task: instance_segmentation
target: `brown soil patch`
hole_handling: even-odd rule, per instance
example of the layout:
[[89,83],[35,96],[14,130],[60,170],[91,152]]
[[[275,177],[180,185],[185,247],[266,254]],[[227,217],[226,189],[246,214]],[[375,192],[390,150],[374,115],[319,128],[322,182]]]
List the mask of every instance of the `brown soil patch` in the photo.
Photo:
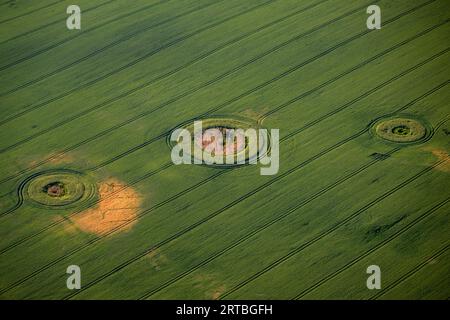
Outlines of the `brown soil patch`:
[[[126,185],[116,180],[112,179],[99,184],[99,195],[100,201],[96,207],[86,210],[76,215],[71,219],[78,228],[85,232],[101,235],[106,233],[128,221],[135,219],[141,203],[141,196],[135,190],[130,187],[124,188]],[[133,221],[120,230],[128,231],[137,221]]]
[[439,161],[443,160],[444,162],[435,168],[437,169],[444,172],[450,172],[450,154],[447,152],[443,150],[438,149],[434,149],[433,151],[432,149],[432,153],[438,160]]
[[[195,137],[196,142],[203,150],[207,150],[208,152],[212,152],[216,155],[225,155],[234,154],[240,152],[245,149],[245,136],[242,134],[239,135],[235,133],[235,136],[229,136],[229,131],[234,129],[223,127],[216,127],[214,128],[209,128],[205,130],[200,134]],[[222,136],[222,141],[219,140],[215,141],[216,135]]]

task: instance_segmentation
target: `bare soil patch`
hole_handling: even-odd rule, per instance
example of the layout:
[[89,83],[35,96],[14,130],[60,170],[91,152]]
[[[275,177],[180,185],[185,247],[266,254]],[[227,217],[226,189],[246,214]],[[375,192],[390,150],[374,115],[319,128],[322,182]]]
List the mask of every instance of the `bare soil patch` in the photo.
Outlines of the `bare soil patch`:
[[85,232],[101,235],[106,233],[128,221],[135,220],[127,225],[120,231],[128,231],[136,223],[135,219],[139,208],[141,204],[142,198],[132,187],[126,187],[119,180],[111,179],[100,184],[98,189],[100,201],[96,207],[84,211],[71,218],[75,225],[80,229]]
[[444,162],[435,168],[437,169],[444,172],[450,172],[450,154],[447,152],[443,150],[439,149],[433,149],[431,152],[438,160],[439,161],[443,160]]

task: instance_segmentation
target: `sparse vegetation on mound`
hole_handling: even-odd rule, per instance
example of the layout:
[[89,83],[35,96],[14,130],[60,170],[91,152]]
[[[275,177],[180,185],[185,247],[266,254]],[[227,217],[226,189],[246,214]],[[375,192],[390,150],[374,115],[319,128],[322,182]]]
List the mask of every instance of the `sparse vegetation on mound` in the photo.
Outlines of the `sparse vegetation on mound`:
[[419,141],[425,137],[427,132],[426,127],[422,123],[417,120],[405,118],[394,118],[392,119],[384,120],[376,124],[375,129],[376,134],[383,139],[393,142],[406,143],[416,142]]
[[26,188],[25,197],[32,203],[40,206],[60,208],[70,207],[84,203],[95,196],[96,191],[94,185],[89,178],[82,174],[74,171],[66,170],[53,170],[55,171],[45,172],[31,179]]
[[[191,132],[192,142],[191,159],[195,159],[194,145],[199,146],[202,151],[207,149],[216,147],[219,141],[215,141],[215,137],[212,133],[213,130],[217,130],[223,136],[221,149],[224,151],[215,154],[226,156],[233,154],[235,159],[245,153],[244,159],[247,164],[249,160],[257,159],[263,155],[261,151],[265,145],[269,144],[269,140],[262,141],[257,150],[252,150],[249,147],[249,138],[237,129],[241,129],[244,131],[248,129],[257,129],[259,126],[256,121],[250,119],[239,117],[213,117],[205,119],[197,119],[202,122],[202,130],[196,133],[193,120],[179,127],[184,128]],[[238,165],[236,164],[215,164],[215,166],[222,167],[230,167]],[[234,130],[236,135],[230,141],[229,133]],[[169,141],[169,146],[173,148],[173,143]]]
[[[380,0],[382,29],[368,31],[366,24],[368,1],[272,0],[76,1],[82,11],[82,31],[66,30],[64,0],[23,1],[1,6],[0,167],[0,299],[54,300],[59,299],[192,299],[248,300],[257,299],[449,299],[450,248],[448,249],[450,169],[450,133],[449,102],[448,0]],[[204,129],[279,129],[279,173],[263,177],[258,169],[266,164],[215,168],[192,164],[191,152],[181,152],[189,166],[171,162],[171,129],[191,126],[195,119],[204,119]],[[71,264],[81,267],[81,290],[68,290],[66,270]],[[381,268],[381,290],[369,290],[367,267],[375,264]],[[424,136],[421,128],[397,119],[414,120],[426,128]],[[196,150],[213,146],[212,138]],[[191,134],[188,149],[197,146]]]
[[42,190],[43,192],[52,197],[61,197],[65,195],[66,189],[64,183],[57,181],[58,182],[53,182],[45,186]]

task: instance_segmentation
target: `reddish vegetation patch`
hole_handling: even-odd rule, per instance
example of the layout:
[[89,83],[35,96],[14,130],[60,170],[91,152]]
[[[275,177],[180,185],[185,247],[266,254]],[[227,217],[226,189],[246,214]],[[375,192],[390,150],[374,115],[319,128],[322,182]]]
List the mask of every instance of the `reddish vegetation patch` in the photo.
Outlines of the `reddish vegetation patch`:
[[[85,232],[101,235],[106,233],[128,221],[135,219],[141,203],[141,196],[135,190],[130,187],[125,188],[124,184],[116,180],[112,179],[99,185],[99,195],[100,201],[96,207],[84,211],[76,215],[72,220],[78,228]],[[129,230],[137,221],[133,221],[120,230],[124,231]]]
[[[245,137],[243,134],[239,134],[235,133],[235,136],[230,136],[229,133],[231,129],[223,127],[217,127],[215,128],[210,128],[203,131],[201,135],[199,133],[195,138],[196,144],[202,147],[203,150],[210,152],[214,150],[214,155],[221,155],[234,154],[239,152],[245,149]],[[216,135],[222,136],[222,141],[216,139]]]
[[49,196],[56,197],[60,197],[64,195],[64,188],[61,184],[57,183],[45,187],[46,192]]

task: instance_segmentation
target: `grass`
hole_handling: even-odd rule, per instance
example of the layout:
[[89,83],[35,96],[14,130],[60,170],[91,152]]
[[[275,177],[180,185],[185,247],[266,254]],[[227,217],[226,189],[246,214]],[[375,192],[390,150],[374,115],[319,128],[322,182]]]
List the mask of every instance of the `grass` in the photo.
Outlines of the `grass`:
[[381,138],[389,141],[402,143],[413,142],[419,141],[424,138],[427,133],[425,126],[417,120],[401,118],[397,117],[392,119],[385,120],[376,125],[375,129],[375,133]]
[[[382,10],[382,30],[368,31],[366,9],[373,1],[266,0],[136,1],[78,1],[82,11],[82,31],[69,31],[65,27],[67,1],[42,0],[27,7],[20,2],[0,12],[0,117],[0,213],[1,257],[0,298],[5,299],[112,299],[300,299],[309,298],[320,299],[448,299],[450,291],[444,284],[449,266],[448,253],[449,172],[448,1],[377,1]],[[261,176],[257,165],[229,168],[172,164],[167,139],[172,129],[196,119],[242,118],[280,131],[280,172],[273,176]],[[77,217],[123,195],[121,189],[101,198],[96,193],[83,201],[51,210],[36,205],[24,195],[35,177],[52,170],[73,170],[98,186],[112,179],[139,196],[139,208],[121,208],[135,212],[119,225],[101,234],[86,232],[77,225]],[[408,144],[386,141],[372,134],[372,125],[387,117],[400,118],[407,114],[411,119],[423,119],[432,129],[420,143]],[[75,263],[82,269],[82,290],[71,291],[66,288],[66,268]],[[382,291],[366,289],[366,268],[373,264],[381,266]]]
[[[56,171],[44,172],[38,175],[25,184],[22,192],[28,202],[39,205],[43,205],[45,210],[59,208],[65,208],[70,205],[71,208],[79,206],[84,202],[91,200],[95,198],[96,190],[95,184],[87,177],[77,172],[67,171]],[[54,193],[49,192],[49,189],[55,186],[59,189]]]

